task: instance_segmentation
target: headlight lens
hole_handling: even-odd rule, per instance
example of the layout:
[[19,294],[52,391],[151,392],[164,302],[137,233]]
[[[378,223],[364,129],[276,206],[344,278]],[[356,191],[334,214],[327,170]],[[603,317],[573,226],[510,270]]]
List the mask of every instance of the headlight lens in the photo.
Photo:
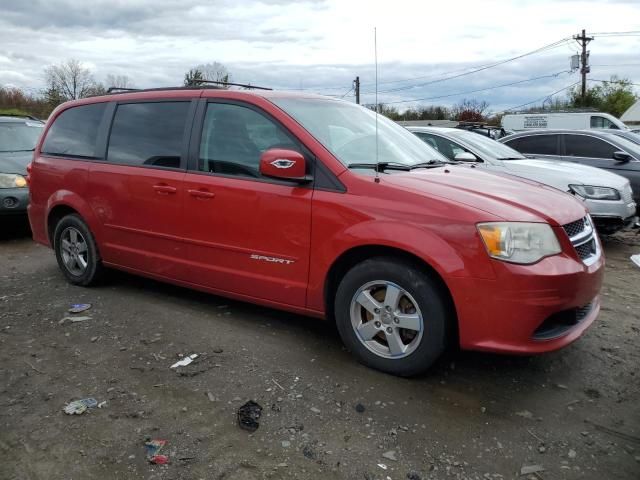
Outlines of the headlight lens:
[[18,188],[27,187],[27,183],[26,179],[22,175],[14,174],[6,174],[0,173],[0,188]]
[[506,222],[489,222],[476,225],[482,238],[488,253],[493,258],[513,263],[526,264],[534,263],[547,256],[558,254],[561,250],[558,240],[553,230],[548,224],[542,223]]
[[621,197],[619,191],[616,189],[608,187],[583,185],[569,185],[570,189],[575,193],[586,199],[603,200],[619,200]]

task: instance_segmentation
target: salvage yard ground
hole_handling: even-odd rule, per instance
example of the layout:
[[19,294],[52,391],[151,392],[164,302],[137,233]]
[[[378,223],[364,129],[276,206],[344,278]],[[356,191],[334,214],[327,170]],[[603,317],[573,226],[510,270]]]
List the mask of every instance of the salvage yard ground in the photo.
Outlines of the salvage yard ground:
[[[640,270],[628,258],[640,250],[640,235],[622,234],[606,241],[607,268],[602,315],[582,339],[560,352],[529,358],[453,352],[422,378],[398,379],[360,366],[344,349],[337,335],[326,323],[114,272],[102,286],[85,290],[65,283],[51,251],[32,242],[24,224],[2,220],[0,246],[0,479],[248,479],[275,478],[370,479],[522,478],[543,479],[638,479],[640,470]],[[236,410],[249,399],[263,406],[259,429],[253,435],[237,427]],[[169,465],[151,465],[145,456],[144,441],[149,438],[168,440],[162,452],[170,457]],[[88,396],[107,404],[72,417],[63,413],[64,404]],[[73,303],[92,303],[86,321],[59,323]],[[201,357],[190,366],[170,370],[181,354],[200,353]]]

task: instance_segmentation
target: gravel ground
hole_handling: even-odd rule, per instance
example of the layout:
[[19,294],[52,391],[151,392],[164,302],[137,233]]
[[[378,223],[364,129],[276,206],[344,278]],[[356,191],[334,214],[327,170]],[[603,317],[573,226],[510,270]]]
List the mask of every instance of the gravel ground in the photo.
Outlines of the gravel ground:
[[[0,479],[249,479],[272,478],[372,479],[640,479],[640,409],[639,394],[640,270],[628,258],[640,250],[640,236],[626,233],[607,240],[605,247],[608,262],[602,314],[583,338],[560,352],[527,358],[452,351],[424,377],[404,380],[376,372],[357,364],[343,348],[337,334],[327,323],[229,300],[115,272],[101,286],[89,289],[71,286],[63,280],[51,251],[32,242],[24,222],[2,220],[0,226]],[[236,410],[249,399],[263,406],[259,429],[252,434],[237,427]],[[149,438],[168,440],[161,453],[168,455],[170,464],[157,466],[148,461],[143,443]],[[71,417],[62,412],[66,402],[91,396],[105,405]],[[72,303],[92,303],[88,321],[59,323]],[[188,367],[168,368],[183,355],[196,353],[201,356]]]

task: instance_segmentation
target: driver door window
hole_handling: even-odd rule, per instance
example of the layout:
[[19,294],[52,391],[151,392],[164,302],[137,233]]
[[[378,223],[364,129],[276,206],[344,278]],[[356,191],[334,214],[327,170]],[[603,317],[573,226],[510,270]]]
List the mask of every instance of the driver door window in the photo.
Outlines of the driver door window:
[[250,108],[233,104],[209,103],[207,107],[201,139],[198,163],[198,170],[206,172],[247,177],[260,177],[259,168],[260,155],[270,148],[284,148],[300,151],[300,147],[287,135],[281,127],[263,115]]
[[450,160],[454,160],[454,159],[457,154],[467,152],[464,148],[457,144],[449,140],[439,136],[426,133],[418,133],[419,138],[420,138],[428,144],[433,147]]

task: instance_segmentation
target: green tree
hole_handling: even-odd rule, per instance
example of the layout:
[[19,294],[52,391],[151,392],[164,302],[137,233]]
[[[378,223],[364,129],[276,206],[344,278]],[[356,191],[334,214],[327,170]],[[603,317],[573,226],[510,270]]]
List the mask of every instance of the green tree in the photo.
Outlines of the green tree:
[[196,86],[201,84],[201,82],[204,78],[202,71],[197,68],[192,68],[185,74],[184,83],[185,86]]
[[616,76],[612,76],[609,81],[602,82],[602,84],[587,88],[584,102],[582,98],[580,85],[575,87],[569,92],[569,96],[568,106],[575,108],[593,108],[619,117],[639,98],[634,92],[631,83],[628,79],[620,79]]

